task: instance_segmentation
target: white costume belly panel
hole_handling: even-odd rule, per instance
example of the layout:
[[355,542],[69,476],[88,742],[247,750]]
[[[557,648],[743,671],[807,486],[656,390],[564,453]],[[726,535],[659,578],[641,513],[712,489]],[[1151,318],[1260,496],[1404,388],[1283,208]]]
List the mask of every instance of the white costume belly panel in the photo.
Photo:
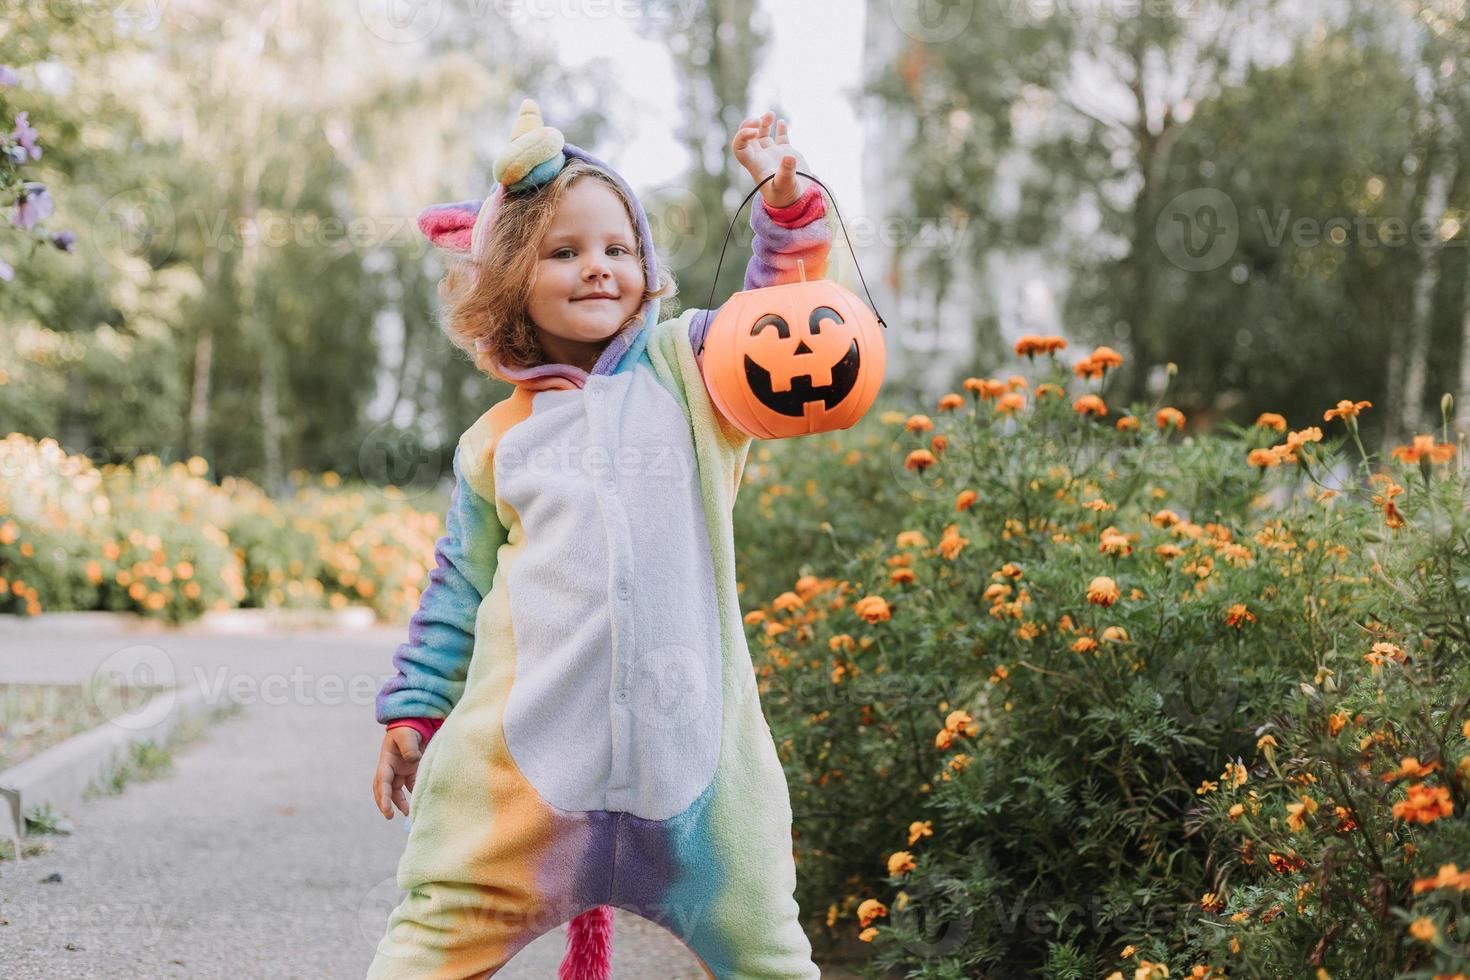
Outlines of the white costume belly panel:
[[628,372],[590,376],[584,389],[539,391],[530,415],[504,433],[494,456],[496,492],[519,516],[526,546],[505,573],[517,660],[503,720],[507,747],[524,775],[549,804],[565,809],[626,811],[647,819],[667,819],[683,811],[708,785],[718,762],[722,724],[720,642],[713,568],[688,419],[645,364]]

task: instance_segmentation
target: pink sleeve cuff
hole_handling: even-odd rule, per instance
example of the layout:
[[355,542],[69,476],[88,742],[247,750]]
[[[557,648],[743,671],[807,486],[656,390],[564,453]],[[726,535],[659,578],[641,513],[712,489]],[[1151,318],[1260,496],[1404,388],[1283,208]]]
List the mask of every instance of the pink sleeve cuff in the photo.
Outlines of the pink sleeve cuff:
[[426,748],[430,740],[443,723],[444,719],[438,718],[420,717],[422,718],[404,718],[391,721],[386,724],[385,730],[390,730],[397,727],[410,727],[419,733],[421,740],[421,749]]
[[781,208],[770,208],[762,197],[760,203],[774,223],[781,227],[792,228],[802,227],[825,215],[825,199],[818,184],[812,182],[798,199],[788,206]]

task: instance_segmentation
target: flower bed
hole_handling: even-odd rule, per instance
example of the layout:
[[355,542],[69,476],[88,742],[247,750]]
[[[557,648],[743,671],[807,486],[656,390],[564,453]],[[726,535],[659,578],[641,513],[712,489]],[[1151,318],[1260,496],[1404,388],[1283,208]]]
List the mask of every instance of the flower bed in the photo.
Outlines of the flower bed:
[[1466,492],[1449,440],[1424,436],[1380,464],[1364,456],[1355,423],[1367,403],[1340,402],[1316,425],[1291,432],[1278,415],[1201,439],[1180,433],[1187,420],[1169,405],[1120,411],[1106,402],[1107,374],[1121,359],[1102,347],[1069,372],[1054,360],[1057,340],[1027,337],[1017,352],[1038,360],[1038,378],[971,379],[939,401],[934,417],[888,413],[845,433],[763,447],[737,506],[748,627],[765,704],[792,786],[800,901],[814,933],[871,942],[875,964],[915,977],[1456,976],[1470,964],[1465,790],[1470,786]]

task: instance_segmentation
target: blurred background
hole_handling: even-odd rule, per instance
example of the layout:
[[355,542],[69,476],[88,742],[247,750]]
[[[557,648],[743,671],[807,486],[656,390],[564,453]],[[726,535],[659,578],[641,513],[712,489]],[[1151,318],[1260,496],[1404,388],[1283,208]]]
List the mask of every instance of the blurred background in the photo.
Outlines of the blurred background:
[[[1362,433],[1374,448],[1439,423],[1441,394],[1457,393],[1460,428],[1470,407],[1470,230],[1470,43],[1464,0],[1327,0],[1307,5],[1261,0],[847,0],[780,4],[755,0],[229,2],[18,4],[0,27],[3,228],[0,243],[0,432],[50,439],[96,464],[203,459],[210,480],[239,476],[279,496],[304,474],[336,473],[402,487],[438,485],[456,436],[503,393],[448,344],[434,319],[442,259],[418,236],[413,219],[426,204],[484,197],[492,160],[523,97],[537,98],[548,121],[625,173],[642,198],[682,289],[665,311],[704,305],[723,234],[751,183],[727,150],[736,122],[767,107],[790,120],[792,141],[834,193],[868,288],[890,328],[887,397],[908,408],[1002,364],[1022,334],[1064,334],[1072,356],[1103,343],[1125,354],[1116,398],[1148,399],[1177,365],[1169,396],[1197,431],[1280,411],[1294,427],[1321,423],[1321,407],[1342,398],[1372,400]],[[716,285],[716,302],[738,288],[750,247],[747,210]],[[833,275],[862,294],[856,268],[839,236]]]

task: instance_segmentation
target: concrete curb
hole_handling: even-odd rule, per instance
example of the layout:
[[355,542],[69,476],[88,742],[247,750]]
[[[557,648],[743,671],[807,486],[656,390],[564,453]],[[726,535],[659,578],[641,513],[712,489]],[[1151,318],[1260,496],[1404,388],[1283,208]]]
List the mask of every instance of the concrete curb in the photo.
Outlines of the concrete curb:
[[64,813],[82,803],[88,787],[98,778],[108,773],[134,742],[151,741],[160,745],[181,722],[206,713],[209,708],[201,688],[171,689],[158,694],[135,712],[127,714],[59,743],[0,773],[0,796],[7,802],[8,819],[0,822],[4,832],[17,842],[25,835],[25,809],[48,804],[55,810]]
[[133,613],[97,611],[53,612],[31,617],[0,615],[0,634],[36,632],[63,633],[70,635],[107,635],[185,631],[195,633],[224,634],[248,634],[303,629],[358,630],[372,628],[376,623],[376,615],[369,606],[350,606],[340,610],[288,609],[236,609],[207,612],[199,618],[176,627],[159,620]]

